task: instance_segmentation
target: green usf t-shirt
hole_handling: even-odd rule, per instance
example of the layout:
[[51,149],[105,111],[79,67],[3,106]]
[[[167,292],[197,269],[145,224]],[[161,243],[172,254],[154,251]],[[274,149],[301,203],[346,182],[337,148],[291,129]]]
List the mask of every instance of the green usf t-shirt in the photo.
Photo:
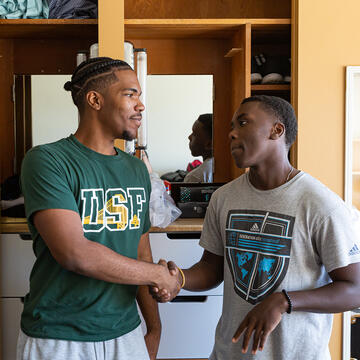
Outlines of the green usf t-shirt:
[[150,227],[148,203],[150,197],[151,185],[146,167],[140,160],[116,149],[118,155],[110,156],[95,152],[81,144],[73,135],[54,143],[38,146],[30,150],[23,161],[21,179],[27,217],[33,243],[36,260],[30,276],[30,292],[26,296],[21,321],[21,327],[24,333],[32,337],[84,341],[103,341],[123,335],[135,329],[140,322],[135,300],[138,286],[110,283],[80,275],[65,269],[56,262],[34,225],[33,214],[39,210],[50,209],[69,209],[79,214],[83,226],[84,236],[90,240],[104,245],[120,254],[136,259],[139,240],[142,234],[148,231]]

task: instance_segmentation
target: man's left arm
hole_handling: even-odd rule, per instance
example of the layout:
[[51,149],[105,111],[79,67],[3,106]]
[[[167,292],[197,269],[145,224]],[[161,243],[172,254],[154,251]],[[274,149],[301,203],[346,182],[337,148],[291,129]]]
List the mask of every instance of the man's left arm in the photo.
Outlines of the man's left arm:
[[[288,292],[292,305],[292,311],[299,311],[321,313],[336,313],[346,311],[360,307],[360,263],[355,263],[333,270],[329,274],[333,282],[319,288],[303,291],[294,291]],[[244,336],[242,351],[247,352],[252,335],[254,336],[252,353],[262,350],[269,335],[274,330],[281,320],[282,314],[288,310],[289,304],[285,296],[282,292],[278,292],[272,294],[250,311],[241,323],[233,338],[233,342],[237,342],[243,332]]]
[[[161,324],[158,307],[158,303],[153,299],[149,292],[148,286],[144,285],[139,286],[137,297],[137,301],[145,321],[147,329],[147,332],[145,336],[145,340],[146,344],[149,354],[151,360],[155,360],[158,350],[160,340],[161,332]],[[153,262],[149,239],[149,233],[147,232],[141,236],[138,248],[138,260]]]

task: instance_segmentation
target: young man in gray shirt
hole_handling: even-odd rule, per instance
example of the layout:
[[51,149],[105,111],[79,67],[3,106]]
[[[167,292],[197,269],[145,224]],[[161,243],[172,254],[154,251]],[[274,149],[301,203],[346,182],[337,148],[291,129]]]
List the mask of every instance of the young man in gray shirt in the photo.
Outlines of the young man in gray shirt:
[[[223,311],[217,327],[213,352],[210,356],[210,360],[261,359],[294,360],[307,359],[326,360],[330,359],[328,347],[332,322],[332,313],[343,312],[360,306],[360,242],[351,219],[351,211],[339,197],[310,175],[292,167],[288,160],[288,151],[295,139],[297,131],[296,117],[290,104],[283,99],[267,96],[255,96],[244,100],[232,118],[232,128],[229,135],[232,155],[238,168],[249,168],[248,172],[224,186],[214,193],[207,211],[200,243],[205,249],[201,260],[189,269],[183,271],[185,284],[184,288],[192,291],[212,288],[224,281]],[[153,294],[161,302],[170,298],[154,287]],[[168,263],[169,268],[181,279],[181,273],[173,263]]]

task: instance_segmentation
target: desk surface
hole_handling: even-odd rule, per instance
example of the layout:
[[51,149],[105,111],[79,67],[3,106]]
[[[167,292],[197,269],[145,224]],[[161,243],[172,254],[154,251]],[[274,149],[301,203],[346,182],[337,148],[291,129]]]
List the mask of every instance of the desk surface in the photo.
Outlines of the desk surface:
[[[178,219],[167,227],[165,228],[151,227],[149,231],[155,233],[172,232],[202,232],[203,220],[205,219],[197,218],[192,218],[190,219]],[[29,233],[28,225],[25,218],[16,218],[2,217],[0,224],[0,232],[4,234]]]

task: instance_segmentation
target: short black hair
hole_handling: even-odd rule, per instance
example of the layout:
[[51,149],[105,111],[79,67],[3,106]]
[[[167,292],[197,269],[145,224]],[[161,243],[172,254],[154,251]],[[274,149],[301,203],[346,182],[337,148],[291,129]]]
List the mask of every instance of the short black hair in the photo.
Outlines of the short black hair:
[[284,124],[285,128],[285,136],[286,144],[288,148],[292,145],[296,138],[297,134],[297,122],[295,112],[291,104],[287,101],[279,97],[274,96],[262,95],[256,95],[244,99],[241,104],[249,102],[259,102],[262,109],[266,112],[275,116],[280,122]]
[[210,113],[205,113],[207,114],[202,114],[198,117],[197,121],[199,121],[203,126],[206,132],[210,139],[212,139],[213,127],[213,115]]
[[95,57],[87,60],[78,65],[73,74],[70,81],[66,82],[63,87],[67,91],[71,91],[72,98],[74,103],[78,108],[79,110],[82,109],[85,103],[85,95],[91,90],[100,91],[114,82],[118,80],[114,72],[116,70],[132,70],[131,66],[123,60],[117,60],[107,57]]

